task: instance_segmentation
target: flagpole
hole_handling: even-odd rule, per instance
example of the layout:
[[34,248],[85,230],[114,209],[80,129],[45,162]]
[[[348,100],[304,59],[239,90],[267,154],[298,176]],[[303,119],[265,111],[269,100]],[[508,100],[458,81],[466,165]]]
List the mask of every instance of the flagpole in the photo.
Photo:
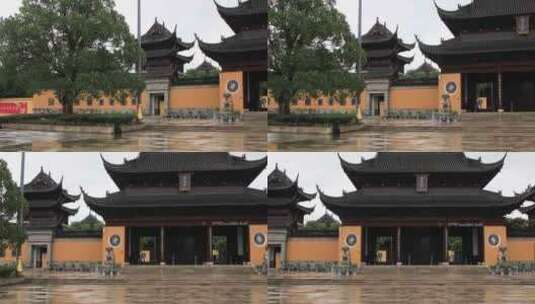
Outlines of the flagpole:
[[[359,6],[358,11],[358,36],[359,46],[362,47],[362,19],[363,13],[362,0],[359,0],[358,2]],[[361,70],[362,60],[360,56],[359,57],[359,63],[358,70],[360,76]]]
[[[138,12],[137,21],[137,36],[138,48],[139,54],[138,53],[137,73],[140,78],[141,77],[142,67],[142,55],[141,51],[142,47],[141,40],[141,0],[137,0],[137,8]],[[137,97],[137,117],[140,121],[142,119],[141,106],[141,91]]]
[[[363,9],[362,0],[358,0],[358,41],[360,49],[361,51],[362,49],[362,23]],[[360,103],[361,105],[361,94],[358,94],[357,99],[357,119],[361,120],[362,118],[362,114],[360,108],[361,108]],[[362,53],[361,53],[358,59],[358,63],[357,72],[360,79],[362,80]]]
[[[24,198],[24,183],[25,161],[25,152],[22,152],[21,162],[20,185],[20,192],[22,197]],[[19,242],[17,250],[17,254],[16,261],[17,259],[16,268],[18,275],[22,274],[23,270],[22,255],[22,244],[20,243]],[[18,214],[18,223],[19,233],[23,231],[24,213],[24,207],[23,200],[21,200],[21,203],[20,208]]]

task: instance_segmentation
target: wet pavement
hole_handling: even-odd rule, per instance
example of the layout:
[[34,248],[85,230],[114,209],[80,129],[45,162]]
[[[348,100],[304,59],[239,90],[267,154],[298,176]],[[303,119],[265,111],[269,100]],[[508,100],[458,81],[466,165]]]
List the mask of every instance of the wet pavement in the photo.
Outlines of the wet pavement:
[[243,303],[262,304],[267,303],[267,284],[265,278],[256,274],[249,267],[210,268],[198,267],[168,267],[162,268],[156,267],[135,267],[125,270],[123,274],[116,278],[107,279],[99,275],[75,273],[71,274],[54,274],[40,273],[30,274],[32,283],[13,286],[0,290],[0,303],[21,304],[33,303],[62,304],[101,304],[105,303],[124,304],[133,304],[185,303],[198,304],[219,303],[228,304]]
[[370,152],[385,151],[423,151],[427,152],[464,151],[531,151],[535,149],[535,113],[465,113],[462,117],[462,121],[451,125],[443,125],[427,121],[400,120],[396,121],[367,121],[367,127],[360,131],[352,133],[344,134],[339,137],[321,135],[268,133],[268,151],[336,151],[340,152],[351,151],[366,151]]
[[247,267],[212,268],[198,267],[130,267],[120,277],[111,280],[89,274],[57,274],[51,276],[45,273],[33,275],[33,283],[13,286],[0,290],[0,303],[13,303],[17,304],[34,303],[68,304],[103,303],[226,303],[320,304],[354,303],[360,304],[377,303],[479,303],[485,304],[504,303],[535,303],[535,275],[523,275],[516,277],[501,277],[491,276],[485,267],[397,267],[368,267],[355,276],[348,278],[337,277],[333,274],[282,274],[272,275],[268,278],[255,274]]
[[52,151],[71,151],[88,152],[92,151],[111,152],[120,152],[143,151],[151,152],[178,151],[199,152],[208,151],[214,152],[231,151],[266,151],[267,140],[266,135],[266,121],[248,121],[232,125],[222,124],[212,121],[199,121],[150,121],[145,129],[135,132],[125,133],[118,137],[111,135],[58,132],[42,132],[36,131],[0,130],[0,151],[18,151],[22,150],[39,152]]

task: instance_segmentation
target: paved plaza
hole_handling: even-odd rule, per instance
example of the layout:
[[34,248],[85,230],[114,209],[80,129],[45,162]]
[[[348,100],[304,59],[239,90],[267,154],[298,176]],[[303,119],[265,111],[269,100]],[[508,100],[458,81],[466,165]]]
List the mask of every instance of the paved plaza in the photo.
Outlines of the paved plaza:
[[270,151],[335,151],[339,152],[362,151],[374,152],[383,151],[437,152],[460,151],[530,151],[535,144],[535,113],[464,113],[460,122],[449,125],[444,125],[428,121],[397,120],[389,121],[365,121],[367,127],[358,132],[343,134],[339,137],[309,134],[284,134],[272,133],[268,134],[268,145]]
[[0,303],[13,303],[17,304],[36,303],[71,304],[98,303],[221,303],[326,304],[349,303],[365,304],[372,303],[477,303],[488,304],[499,303],[512,304],[535,303],[535,275],[523,275],[512,277],[491,276],[486,267],[457,266],[405,267],[376,266],[363,268],[356,276],[344,278],[331,274],[308,273],[304,274],[272,274],[268,277],[255,274],[249,267],[232,266],[224,267],[136,267],[127,267],[119,277],[112,279],[106,279],[99,275],[83,274],[68,274],[30,273],[30,283],[0,289]]
[[266,131],[267,121],[264,113],[260,113],[248,120],[230,125],[221,123],[211,120],[147,120],[147,127],[140,131],[125,133],[120,136],[98,134],[57,132],[23,131],[0,129],[0,151],[18,151],[23,150],[27,151],[42,152],[52,151],[57,152],[91,152],[95,151],[106,152],[129,152],[134,151],[157,152],[177,151],[198,152],[216,152],[239,151],[248,152],[265,151],[267,143]]

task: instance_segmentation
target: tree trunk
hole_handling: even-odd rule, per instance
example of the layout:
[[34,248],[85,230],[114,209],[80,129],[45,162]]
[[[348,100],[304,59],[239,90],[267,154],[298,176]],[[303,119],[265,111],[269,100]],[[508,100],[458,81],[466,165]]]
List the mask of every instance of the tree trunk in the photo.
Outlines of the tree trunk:
[[75,113],[74,112],[73,102],[68,101],[64,101],[62,104],[62,106],[63,114],[67,115],[71,115]]
[[279,105],[279,115],[289,115],[290,113],[290,101],[286,98],[282,96],[281,96],[279,100],[278,99]]

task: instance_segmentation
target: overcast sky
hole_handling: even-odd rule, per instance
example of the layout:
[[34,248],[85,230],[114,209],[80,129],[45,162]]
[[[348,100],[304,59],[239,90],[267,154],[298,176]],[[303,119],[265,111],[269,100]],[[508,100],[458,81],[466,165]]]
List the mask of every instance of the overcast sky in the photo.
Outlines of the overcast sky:
[[[39,172],[42,165],[45,172],[50,172],[55,181],[58,183],[63,175],[63,186],[70,194],[79,195],[81,185],[87,193],[95,197],[104,197],[107,191],[112,193],[119,190],[106,172],[103,166],[100,153],[26,153],[25,184],[29,183]],[[20,184],[21,153],[0,153],[0,158],[6,161],[16,183]],[[107,161],[118,164],[122,163],[124,159],[131,159],[137,157],[138,153],[102,153],[102,155]],[[78,202],[66,205],[68,207],[75,208],[79,206],[80,210],[75,216],[70,218],[70,222],[82,220],[88,215],[90,211],[81,198]],[[250,186],[262,190],[266,189],[267,179],[267,172],[263,172]],[[264,157],[266,153],[245,153],[247,158],[252,160]],[[238,155],[243,155],[243,153],[232,153]]]
[[[188,42],[195,41],[195,32],[204,42],[220,42],[222,36],[227,37],[233,35],[233,32],[218,14],[214,0],[142,0],[142,34],[146,32],[154,22],[156,16],[160,22],[165,22],[167,28],[173,31],[175,24],[178,26],[177,32],[177,36]],[[126,20],[130,27],[133,34],[137,35],[137,0],[115,0],[119,12],[125,16]],[[17,13],[23,0],[4,0],[0,2],[0,16],[5,17]],[[208,59],[196,45],[194,49],[181,53],[184,55],[194,55],[194,59],[192,63],[186,66],[186,69],[198,66],[206,58],[215,65],[218,64]],[[232,7],[237,5],[238,0],[217,0],[221,5]]]
[[[378,16],[393,32],[399,24],[399,32],[404,41],[411,43],[415,42],[414,35],[418,35],[425,43],[438,44],[441,38],[451,38],[451,34],[441,21],[434,6],[434,0],[363,0],[363,35],[373,26]],[[226,37],[234,34],[218,14],[213,0],[142,0],[143,11],[142,18],[142,31],[145,32],[153,23],[156,16],[172,30],[177,23],[178,27],[178,36],[187,41],[193,41],[195,32],[206,42],[219,42],[222,35]],[[355,34],[357,34],[358,22],[358,0],[337,0],[338,9],[345,14]],[[116,0],[118,11],[124,15],[133,33],[136,33],[137,15],[136,0]],[[0,1],[0,16],[7,16],[17,12],[22,0]],[[467,4],[472,0],[435,0],[440,7],[453,11],[460,4]],[[199,64],[206,58],[196,45],[194,50],[186,54],[191,53],[195,55],[193,63],[187,66],[186,69]],[[417,48],[408,54],[416,55],[415,61],[408,68],[414,68],[420,65],[424,60],[423,56]],[[216,0],[224,6],[236,6],[239,0]]]

